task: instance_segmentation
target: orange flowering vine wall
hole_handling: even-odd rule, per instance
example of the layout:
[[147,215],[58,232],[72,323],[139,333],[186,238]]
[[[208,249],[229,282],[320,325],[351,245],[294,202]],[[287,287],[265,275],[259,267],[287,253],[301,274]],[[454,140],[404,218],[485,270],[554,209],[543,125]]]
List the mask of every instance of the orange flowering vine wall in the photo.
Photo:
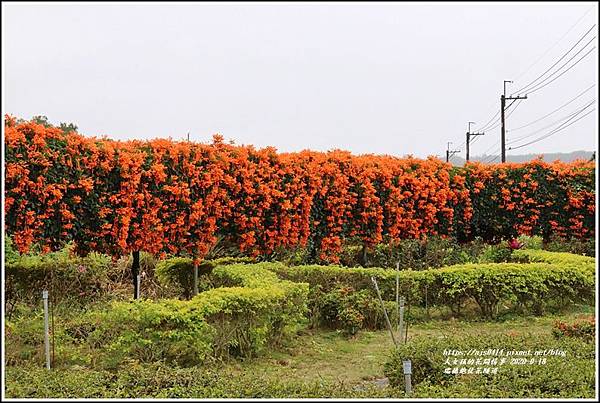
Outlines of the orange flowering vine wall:
[[210,145],[161,139],[146,141],[119,141],[86,137],[31,122],[17,122],[14,117],[6,116],[5,133],[6,160],[5,221],[7,231],[20,251],[26,252],[34,242],[47,251],[59,248],[66,242],[73,241],[79,253],[98,251],[116,256],[139,250],[157,254],[189,254],[201,260],[218,238],[236,243],[242,251],[252,254],[267,254],[281,247],[308,246],[321,260],[336,262],[343,243],[349,240],[359,240],[367,246],[409,238],[421,238],[431,235],[456,236],[462,242],[479,236],[487,240],[509,238],[522,234],[587,238],[594,236],[594,164],[588,162],[485,165],[474,163],[462,168],[455,168],[435,158],[423,159],[368,155],[355,156],[345,151],[280,153],[271,148],[259,149],[227,144],[217,135]]

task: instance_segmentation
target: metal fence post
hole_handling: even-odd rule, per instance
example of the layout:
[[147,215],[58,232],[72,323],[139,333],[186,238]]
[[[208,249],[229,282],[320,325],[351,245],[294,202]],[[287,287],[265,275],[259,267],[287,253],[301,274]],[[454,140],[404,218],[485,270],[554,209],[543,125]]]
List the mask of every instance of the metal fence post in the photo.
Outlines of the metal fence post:
[[46,367],[50,371],[50,352],[49,329],[48,305],[48,291],[44,289],[42,293],[44,308],[44,341],[45,345]]

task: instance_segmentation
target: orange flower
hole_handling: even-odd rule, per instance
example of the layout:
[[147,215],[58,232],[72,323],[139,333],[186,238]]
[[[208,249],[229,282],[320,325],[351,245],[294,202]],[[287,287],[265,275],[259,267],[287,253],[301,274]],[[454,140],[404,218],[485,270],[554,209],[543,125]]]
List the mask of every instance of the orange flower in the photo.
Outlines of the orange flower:
[[[344,243],[351,238],[360,239],[367,247],[408,238],[422,239],[430,235],[459,236],[465,240],[488,234],[506,235],[514,229],[535,235],[548,228],[558,235],[570,230],[570,236],[594,237],[595,190],[593,184],[593,164],[581,162],[568,164],[537,161],[525,164],[488,165],[470,162],[465,168],[453,168],[438,159],[399,158],[385,155],[353,155],[346,151],[278,153],[272,148],[259,149],[227,143],[218,134],[209,145],[160,139],[145,141],[119,141],[91,138],[7,117],[6,122],[6,189],[5,196],[6,230],[15,237],[15,245],[24,251],[34,242],[57,247],[61,240],[48,240],[58,233],[66,240],[73,239],[77,245],[116,255],[144,249],[153,253],[186,253],[200,259],[220,237],[234,243],[250,254],[269,254],[281,247],[312,245],[324,261],[336,262]],[[47,220],[55,218],[58,213],[61,219],[55,232],[48,234]],[[80,223],[74,232],[74,222]]]

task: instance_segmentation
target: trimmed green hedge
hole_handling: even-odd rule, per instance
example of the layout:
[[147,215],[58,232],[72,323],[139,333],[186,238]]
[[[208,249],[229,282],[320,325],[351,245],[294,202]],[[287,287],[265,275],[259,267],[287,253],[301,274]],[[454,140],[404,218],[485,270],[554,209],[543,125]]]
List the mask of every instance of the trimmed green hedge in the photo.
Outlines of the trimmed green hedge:
[[291,379],[256,371],[251,369],[231,370],[220,367],[202,367],[178,368],[160,363],[125,366],[118,371],[94,370],[82,367],[48,371],[41,366],[6,367],[6,397],[11,398],[35,398],[39,399],[58,398],[110,398],[114,399],[133,398],[175,399],[180,398],[195,399],[221,399],[226,398],[236,400],[243,398],[253,399],[262,398],[280,399],[293,398],[366,398],[383,397],[392,398],[404,395],[402,391],[390,388],[381,388],[371,384],[362,384],[360,388],[342,381],[315,380],[307,381]]
[[[595,389],[595,344],[578,339],[568,338],[557,340],[550,335],[509,334],[497,335],[467,335],[462,334],[443,337],[424,336],[413,339],[394,350],[384,366],[384,371],[392,386],[404,386],[403,360],[410,359],[412,364],[412,381],[414,390],[413,397],[499,397],[514,398],[518,397],[531,398],[554,397],[593,397]],[[486,365],[484,360],[494,358],[490,355],[484,356],[466,355],[472,349],[483,351],[494,349],[509,351],[531,351],[531,356],[517,356],[497,355],[497,374],[447,374],[446,368],[475,368],[494,367],[490,363]],[[521,359],[546,359],[545,364],[518,364],[510,361],[514,358]],[[565,356],[555,355],[535,356],[535,351],[551,350],[564,351]],[[462,350],[465,355],[459,356],[444,355],[444,350]],[[508,360],[501,365],[499,359],[503,357]],[[467,360],[461,364],[461,359]],[[478,357],[481,361],[477,365]]]
[[595,258],[592,257],[579,255],[565,252],[553,252],[544,250],[530,249],[520,249],[514,251],[512,254],[512,258],[517,261],[524,262],[538,262],[549,263],[562,266],[567,265],[571,265],[594,269],[595,267]]
[[[595,279],[593,270],[589,270],[594,259],[568,254],[539,251],[532,251],[528,256],[545,256],[545,261],[533,263],[497,263],[457,265],[443,268],[418,271],[399,271],[399,282],[401,293],[413,304],[424,305],[426,297],[429,305],[447,306],[454,312],[460,312],[462,306],[469,300],[475,300],[483,317],[492,318],[496,316],[500,302],[510,302],[517,305],[523,310],[528,310],[539,315],[550,300],[558,301],[562,304],[573,302],[590,302],[594,299]],[[355,290],[369,290],[374,294],[371,277],[376,277],[384,299],[391,300],[395,299],[396,271],[377,268],[347,268],[336,266],[320,266],[316,265],[287,267],[282,265],[274,265],[268,267],[286,280],[308,282],[313,290],[318,288],[322,292],[328,292],[341,285],[351,287]],[[525,256],[529,252],[523,251],[521,256]]]
[[189,301],[167,300],[156,302],[145,300],[113,303],[107,310],[91,312],[80,320],[71,323],[69,331],[75,341],[85,344],[95,358],[109,367],[117,367],[127,358],[145,362],[163,361],[174,362],[184,366],[195,365],[208,359],[226,356],[250,356],[259,353],[265,346],[276,344],[293,329],[305,314],[308,290],[308,285],[281,280],[271,272],[259,266],[232,265],[216,267],[213,271],[216,281],[229,286],[215,288],[201,293]]
[[91,252],[85,257],[79,257],[72,254],[70,247],[66,247],[61,250],[43,255],[34,254],[13,256],[5,262],[5,287],[7,311],[10,315],[13,305],[17,302],[36,304],[41,300],[42,290],[49,290],[56,304],[64,300],[87,302],[96,300],[107,292],[112,264],[109,256]]
[[[161,285],[173,288],[182,295],[183,298],[190,299],[193,293],[193,282],[194,278],[193,269],[194,267],[192,258],[182,257],[174,257],[162,260],[156,265],[156,275]],[[212,288],[208,280],[207,275],[211,273],[214,268],[219,265],[227,265],[239,263],[253,263],[254,259],[246,257],[226,257],[212,260],[204,260],[198,265],[199,283],[199,289],[202,291]]]

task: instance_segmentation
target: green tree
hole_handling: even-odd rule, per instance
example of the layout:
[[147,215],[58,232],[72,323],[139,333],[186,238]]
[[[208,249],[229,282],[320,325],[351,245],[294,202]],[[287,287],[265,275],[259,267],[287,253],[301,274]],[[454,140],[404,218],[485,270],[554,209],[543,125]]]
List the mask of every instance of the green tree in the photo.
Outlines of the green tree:
[[77,132],[78,126],[72,123],[68,123],[61,122],[60,124],[60,128],[64,133]]
[[[47,117],[43,115],[32,116],[32,121],[38,124],[40,124],[48,128],[49,127],[56,127],[51,123],[49,122]],[[73,123],[69,123],[61,122],[59,126],[60,129],[66,134],[72,132],[77,132],[78,126]],[[23,122],[22,119],[21,122]]]
[[52,124],[49,122],[47,117],[42,115],[37,115],[39,116],[34,116],[32,117],[32,121],[35,123],[40,124],[46,127],[52,127]]

